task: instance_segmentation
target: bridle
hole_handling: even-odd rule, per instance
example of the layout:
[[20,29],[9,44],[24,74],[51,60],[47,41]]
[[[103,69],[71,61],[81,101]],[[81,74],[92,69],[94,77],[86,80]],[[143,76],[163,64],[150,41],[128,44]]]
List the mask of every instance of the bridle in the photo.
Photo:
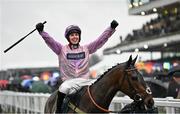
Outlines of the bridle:
[[[136,101],[138,101],[138,99],[140,99],[143,100],[140,98],[138,98],[142,96],[138,94],[136,88],[135,89],[129,78],[127,73],[131,71],[133,71],[137,69],[135,68],[132,69],[127,69],[126,68],[124,77],[127,79],[129,86],[130,91],[132,91],[133,98],[132,99]],[[127,76],[126,77],[126,75],[127,75]]]
[[[138,70],[135,68],[130,68],[132,69],[127,69],[124,71],[125,75],[123,75],[123,80],[122,78],[121,84],[121,86],[126,78],[127,78],[127,80],[129,84],[129,89],[132,90],[133,94],[134,95],[132,99],[136,102],[142,101],[145,97],[146,98],[147,95],[143,97],[138,93],[137,92],[136,88],[134,88],[134,87],[128,77],[129,76],[125,76],[129,74],[126,74],[130,71]],[[90,86],[88,86],[87,91],[90,98],[93,104],[99,109],[107,113],[116,113],[120,111],[111,111],[102,107],[95,102],[95,100],[94,100],[92,95],[91,94],[90,90]],[[146,93],[150,94],[152,93],[148,93],[147,89],[146,92]]]
[[[124,77],[127,78],[128,84],[129,84],[129,88],[132,92],[133,97],[131,98],[136,102],[140,102],[144,100],[148,95],[148,94],[152,94],[151,90],[150,89],[146,84],[145,82],[143,83],[141,79],[140,80],[139,75],[137,75],[138,81],[143,84],[146,89],[145,93],[144,91],[143,94],[147,93],[147,95],[143,96],[138,93],[136,87],[135,89],[129,78],[127,73],[131,71],[138,70],[135,68],[130,68],[132,69],[127,69],[126,68]],[[123,84],[123,79],[122,82]]]

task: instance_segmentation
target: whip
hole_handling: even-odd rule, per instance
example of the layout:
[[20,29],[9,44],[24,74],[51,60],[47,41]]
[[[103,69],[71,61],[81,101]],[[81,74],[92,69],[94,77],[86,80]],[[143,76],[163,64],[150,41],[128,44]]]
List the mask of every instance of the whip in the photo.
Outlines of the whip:
[[[30,32],[26,35],[20,39],[8,48],[5,50],[4,49],[4,53],[5,53],[15,46],[23,40],[28,36],[33,33],[33,32],[37,30],[36,28]],[[45,24],[47,22],[45,21],[42,23]]]

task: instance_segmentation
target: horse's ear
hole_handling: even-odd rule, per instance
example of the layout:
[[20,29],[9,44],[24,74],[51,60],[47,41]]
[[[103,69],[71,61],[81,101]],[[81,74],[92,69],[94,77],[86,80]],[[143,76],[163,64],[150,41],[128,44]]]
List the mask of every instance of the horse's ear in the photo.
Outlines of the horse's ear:
[[133,59],[131,65],[132,63],[133,67],[137,59],[138,55],[137,55],[134,60]]
[[127,62],[127,66],[128,68],[131,64],[132,60],[132,55],[130,55],[129,60]]

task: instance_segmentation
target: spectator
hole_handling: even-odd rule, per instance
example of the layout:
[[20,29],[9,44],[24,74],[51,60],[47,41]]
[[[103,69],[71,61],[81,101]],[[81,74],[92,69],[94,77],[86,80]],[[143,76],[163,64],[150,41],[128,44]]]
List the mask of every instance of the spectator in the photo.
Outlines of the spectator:
[[170,81],[167,93],[167,96],[170,96],[174,98],[177,98],[178,94],[180,90],[180,71],[176,72],[175,71],[172,75],[172,80]]

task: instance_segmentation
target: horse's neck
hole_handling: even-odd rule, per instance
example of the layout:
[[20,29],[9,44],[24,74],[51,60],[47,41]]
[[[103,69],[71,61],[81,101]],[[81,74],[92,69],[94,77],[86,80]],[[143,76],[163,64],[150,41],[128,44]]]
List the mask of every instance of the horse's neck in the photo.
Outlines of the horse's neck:
[[97,103],[103,106],[104,104],[106,108],[108,108],[113,98],[117,92],[119,90],[115,87],[118,87],[114,84],[116,84],[112,79],[112,78],[116,78],[112,75],[111,76],[109,72],[108,74],[98,81],[96,84],[92,85],[91,90],[92,95],[96,102]]

